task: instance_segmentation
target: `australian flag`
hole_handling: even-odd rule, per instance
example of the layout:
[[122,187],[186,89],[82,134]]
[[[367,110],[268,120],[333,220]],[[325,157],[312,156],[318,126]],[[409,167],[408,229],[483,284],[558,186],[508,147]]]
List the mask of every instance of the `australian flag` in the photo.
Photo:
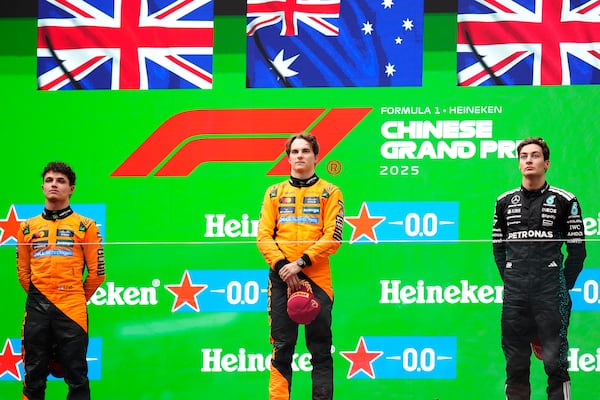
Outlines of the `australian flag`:
[[383,0],[247,0],[247,86],[255,88],[302,87],[365,87],[388,86],[422,86],[423,36],[423,0],[400,1]]
[[457,56],[458,85],[465,86],[494,85],[561,85],[600,84],[600,1],[596,0],[458,0],[458,33]]
[[213,34],[214,17],[213,0],[39,0],[38,37],[38,89],[43,90],[95,89],[133,89],[212,88]]

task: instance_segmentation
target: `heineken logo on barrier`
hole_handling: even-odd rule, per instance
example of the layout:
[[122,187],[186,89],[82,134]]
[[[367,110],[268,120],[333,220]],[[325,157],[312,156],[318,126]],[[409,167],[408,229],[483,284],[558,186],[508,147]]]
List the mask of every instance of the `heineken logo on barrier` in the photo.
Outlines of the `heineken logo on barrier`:
[[[352,229],[350,244],[408,241],[455,242],[458,238],[459,202],[382,202],[364,201],[359,210],[346,216],[345,221]],[[224,213],[206,213],[204,238],[251,238],[257,236],[259,219],[251,219],[247,213],[242,214],[240,218],[233,218]]]
[[111,176],[188,176],[200,165],[207,162],[266,162],[279,160],[275,166],[269,171],[267,175],[289,175],[289,164],[283,155],[286,141],[290,135],[304,131],[309,132],[319,138],[320,158],[324,158],[372,109],[370,108],[337,108],[329,109],[319,108],[297,109],[242,109],[220,110],[197,110],[184,112],[174,115],[166,121],[152,134],[113,172]]
[[418,280],[416,286],[403,284],[400,279],[390,280],[382,279],[380,281],[381,291],[380,304],[442,304],[446,303],[453,304],[482,304],[502,303],[504,286],[478,285],[472,285],[468,280],[464,279],[460,281],[460,285],[449,285],[445,286],[437,285],[425,285],[424,280]]
[[[238,372],[259,372],[270,371],[272,354],[252,353],[248,352],[245,348],[240,348],[237,353],[227,353],[221,348],[202,348],[202,363],[201,372],[206,373],[219,373],[223,372],[227,373]],[[293,371],[297,371],[308,372],[312,371],[311,358],[310,353],[294,353],[291,366]]]

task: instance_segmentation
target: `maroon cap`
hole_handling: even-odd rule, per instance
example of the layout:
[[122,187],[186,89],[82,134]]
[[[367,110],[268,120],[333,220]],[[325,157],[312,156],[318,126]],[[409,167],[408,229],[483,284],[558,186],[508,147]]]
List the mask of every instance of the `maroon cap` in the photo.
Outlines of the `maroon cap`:
[[289,295],[287,305],[287,309],[290,319],[299,324],[309,324],[316,318],[320,311],[321,306],[317,299],[315,298],[310,285],[308,281],[304,280],[299,281],[302,287]]
[[538,360],[543,360],[543,355],[542,346],[540,338],[537,336],[531,340],[531,346],[534,354],[536,358],[540,359]]
[[54,357],[52,357],[49,362],[48,367],[50,374],[57,378],[63,378],[64,376],[64,369],[61,363]]

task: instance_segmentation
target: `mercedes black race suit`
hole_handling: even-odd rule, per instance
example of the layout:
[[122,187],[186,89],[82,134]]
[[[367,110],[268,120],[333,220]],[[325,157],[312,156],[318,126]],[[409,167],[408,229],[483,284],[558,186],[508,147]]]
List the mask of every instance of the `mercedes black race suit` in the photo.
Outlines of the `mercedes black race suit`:
[[307,180],[290,179],[286,182],[271,186],[265,193],[259,222],[257,244],[270,268],[269,281],[269,318],[273,348],[269,388],[269,399],[286,400],[290,398],[292,375],[291,365],[298,334],[298,324],[291,320],[287,313],[287,284],[279,277],[278,272],[283,266],[302,257],[307,266],[298,274],[301,279],[307,279],[311,284],[315,296],[321,304],[321,310],[316,319],[305,327],[306,344],[311,354],[313,394],[313,400],[328,400],[333,398],[333,373],[331,315],[333,303],[333,293],[329,257],[337,251],[341,244],[344,219],[343,197],[339,188],[315,176]]
[[26,310],[23,328],[23,347],[22,351],[25,370],[23,399],[44,400],[49,360],[52,356],[52,349],[56,347],[56,357],[64,369],[64,380],[69,385],[68,400],[89,400],[90,396],[86,355],[88,343],[88,317],[86,303],[105,279],[104,256],[100,233],[94,221],[78,214],[69,207],[58,211],[45,210],[42,214],[22,222],[18,235],[17,257],[18,279],[27,294]]
[[[506,359],[506,398],[510,400],[530,399],[530,366],[531,352],[530,341],[537,335],[541,341],[544,368],[548,378],[547,391],[549,400],[570,400],[570,380],[568,372],[568,353],[567,330],[570,316],[571,302],[569,293],[582,269],[586,254],[583,222],[579,203],[573,194],[545,183],[541,189],[530,191],[522,187],[502,194],[496,201],[493,228],[493,250],[496,263],[504,283],[504,297],[501,322],[503,351]],[[563,260],[562,246],[566,243],[567,258]]]

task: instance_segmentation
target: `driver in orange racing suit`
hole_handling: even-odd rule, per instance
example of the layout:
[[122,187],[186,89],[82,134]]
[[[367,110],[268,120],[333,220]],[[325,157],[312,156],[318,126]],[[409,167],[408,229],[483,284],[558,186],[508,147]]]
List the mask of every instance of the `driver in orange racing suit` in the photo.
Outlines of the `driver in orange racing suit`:
[[273,348],[269,386],[269,398],[287,400],[290,396],[292,377],[292,361],[298,334],[298,324],[291,320],[287,312],[288,286],[291,291],[298,290],[301,278],[309,281],[315,296],[322,306],[317,318],[305,326],[306,345],[312,356],[312,400],[330,400],[333,396],[333,385],[332,334],[331,327],[332,319],[333,293],[329,257],[337,251],[341,244],[344,219],[343,196],[338,187],[315,176],[315,167],[319,148],[316,137],[305,133],[292,136],[286,143],[286,151],[291,167],[291,175],[288,181],[272,186],[265,193],[259,222],[257,240],[258,247],[270,268],[269,277],[269,318]]
[[25,373],[22,399],[33,400],[43,400],[45,396],[46,381],[49,373],[49,363],[55,350],[57,359],[64,369],[64,379],[69,387],[68,400],[90,400],[90,393],[86,355],[88,343],[88,319],[86,303],[104,280],[104,258],[101,235],[94,221],[73,211],[68,202],[75,186],[75,174],[69,166],[61,162],[52,162],[47,165],[42,174],[43,180],[42,188],[47,201],[42,214],[22,222],[17,237],[17,266],[19,282],[27,294],[26,309],[23,327],[23,341],[22,350]]

